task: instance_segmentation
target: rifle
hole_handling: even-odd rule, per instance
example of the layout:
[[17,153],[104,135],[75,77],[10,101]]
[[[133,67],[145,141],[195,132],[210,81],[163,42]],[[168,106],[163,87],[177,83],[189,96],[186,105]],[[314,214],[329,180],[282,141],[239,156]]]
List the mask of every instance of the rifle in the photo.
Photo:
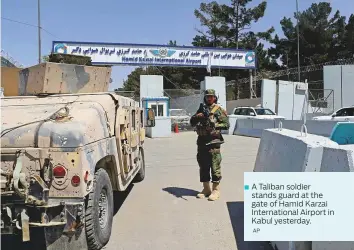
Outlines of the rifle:
[[208,108],[205,104],[201,103],[196,113],[202,113],[203,115],[203,117],[199,118],[198,126],[203,126],[213,128],[215,127],[215,125],[214,123],[210,121],[209,116],[210,116],[210,112]]

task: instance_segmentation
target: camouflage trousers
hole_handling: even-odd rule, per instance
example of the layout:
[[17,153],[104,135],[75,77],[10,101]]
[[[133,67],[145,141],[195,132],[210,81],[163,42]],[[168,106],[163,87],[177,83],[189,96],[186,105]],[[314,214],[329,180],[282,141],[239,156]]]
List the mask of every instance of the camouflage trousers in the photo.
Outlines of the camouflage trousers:
[[199,165],[200,177],[200,182],[209,182],[210,180],[213,182],[220,182],[221,178],[222,178],[221,173],[221,163],[222,157],[220,151],[220,146],[221,145],[218,144],[214,145],[210,145],[206,146],[202,145],[198,145],[197,156],[197,160]]

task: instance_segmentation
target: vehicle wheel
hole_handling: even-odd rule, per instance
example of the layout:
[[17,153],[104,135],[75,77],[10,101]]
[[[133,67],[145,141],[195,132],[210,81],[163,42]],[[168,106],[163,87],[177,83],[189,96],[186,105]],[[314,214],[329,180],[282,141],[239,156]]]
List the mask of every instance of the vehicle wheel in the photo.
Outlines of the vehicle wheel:
[[109,176],[105,169],[98,169],[95,174],[93,187],[92,191],[88,194],[87,199],[85,219],[86,233],[88,248],[91,250],[98,250],[108,243],[110,238],[112,225],[113,215],[113,209],[114,205],[113,200],[113,193],[111,184]]
[[140,182],[144,180],[145,178],[145,164],[144,155],[141,149],[139,152],[139,156],[138,165],[139,163],[141,167],[139,171],[135,177],[134,180],[134,182]]

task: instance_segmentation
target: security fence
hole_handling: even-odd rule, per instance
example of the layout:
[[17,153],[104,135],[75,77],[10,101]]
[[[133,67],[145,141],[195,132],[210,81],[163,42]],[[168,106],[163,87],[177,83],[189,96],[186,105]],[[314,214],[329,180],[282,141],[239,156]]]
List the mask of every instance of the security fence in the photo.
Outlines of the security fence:
[[308,96],[309,106],[312,110],[309,112],[316,113],[331,114],[335,111],[334,108],[334,91],[331,89],[309,89],[308,92]]
[[133,91],[115,91],[115,93],[122,96],[131,98],[136,101],[140,102],[140,98],[139,95],[135,94],[137,93]]
[[165,89],[164,91],[164,95],[170,98],[170,109],[183,109],[187,111],[187,113],[194,114],[198,108],[201,101],[201,92],[200,90],[192,89]]
[[190,118],[198,109],[201,102],[201,91],[194,89],[164,89],[164,95],[170,98],[170,103],[171,129],[174,130],[177,124],[179,130],[192,130],[189,123]]

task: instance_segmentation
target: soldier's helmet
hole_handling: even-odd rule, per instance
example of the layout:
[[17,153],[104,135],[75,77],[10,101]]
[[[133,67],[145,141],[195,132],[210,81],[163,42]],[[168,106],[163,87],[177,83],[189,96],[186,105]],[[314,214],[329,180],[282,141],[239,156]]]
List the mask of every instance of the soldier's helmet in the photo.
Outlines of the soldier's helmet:
[[204,101],[206,104],[206,96],[213,96],[217,99],[215,99],[215,103],[217,103],[218,97],[217,97],[214,89],[207,89],[206,91],[205,89],[204,97]]

